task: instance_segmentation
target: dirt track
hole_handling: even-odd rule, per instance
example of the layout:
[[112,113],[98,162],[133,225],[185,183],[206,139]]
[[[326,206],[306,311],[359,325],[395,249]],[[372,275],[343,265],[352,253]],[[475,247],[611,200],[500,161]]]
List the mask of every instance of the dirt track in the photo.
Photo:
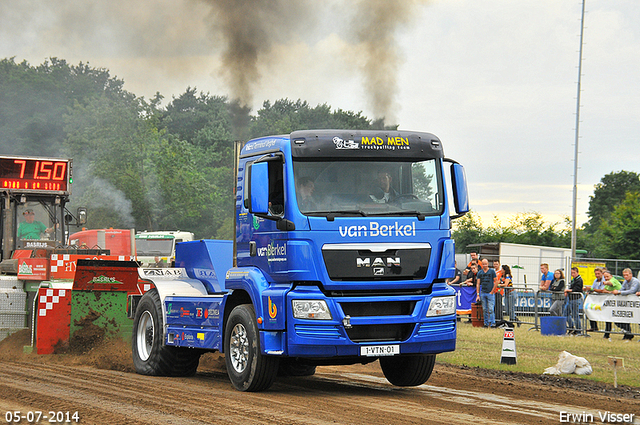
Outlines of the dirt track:
[[[147,377],[132,373],[128,348],[124,343],[98,348],[83,356],[71,355],[48,356],[24,355],[20,352],[25,339],[0,342],[0,424],[4,420],[6,411],[42,411],[45,416],[51,411],[78,412],[81,424],[192,424],[215,423],[276,424],[469,424],[560,424],[560,411],[595,415],[592,423],[601,423],[597,412],[640,414],[640,393],[635,389],[620,389],[611,396],[612,387],[579,383],[566,379],[521,376],[447,366],[438,364],[428,384],[414,388],[399,388],[391,386],[383,377],[377,362],[367,366],[319,367],[315,376],[303,378],[279,378],[270,390],[262,393],[241,393],[233,389],[224,371],[222,359],[218,355],[210,354],[204,356],[196,376],[188,378]],[[640,423],[638,415],[633,423]]]

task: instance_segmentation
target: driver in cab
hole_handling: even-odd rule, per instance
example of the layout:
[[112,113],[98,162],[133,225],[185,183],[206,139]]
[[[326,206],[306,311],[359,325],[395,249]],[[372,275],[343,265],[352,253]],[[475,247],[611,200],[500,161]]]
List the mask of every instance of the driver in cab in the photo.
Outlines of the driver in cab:
[[33,209],[26,209],[23,213],[25,220],[24,222],[20,223],[17,234],[17,238],[20,240],[34,240],[41,239],[41,234],[48,234],[53,231],[53,227],[47,228],[42,222],[35,220],[35,215]]
[[369,195],[373,202],[378,203],[387,203],[391,202],[398,196],[398,192],[392,187],[392,178],[390,173],[384,170],[380,170],[377,174],[376,181],[377,186],[375,187]]

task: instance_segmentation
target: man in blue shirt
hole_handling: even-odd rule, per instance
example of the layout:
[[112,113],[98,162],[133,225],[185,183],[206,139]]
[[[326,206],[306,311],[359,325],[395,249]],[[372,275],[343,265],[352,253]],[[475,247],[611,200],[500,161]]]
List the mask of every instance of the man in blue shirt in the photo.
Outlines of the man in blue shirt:
[[540,281],[539,289],[547,291],[549,287],[554,278],[554,277],[553,273],[549,271],[549,266],[547,263],[543,263],[540,265],[540,269],[542,274]]
[[[595,279],[590,288],[587,286],[583,287],[584,292],[592,291],[598,293],[604,293],[605,289],[605,280],[603,276],[603,271],[600,267],[596,267],[594,270]],[[588,331],[598,331],[597,321],[590,321],[590,327]]]
[[495,315],[494,311],[495,297],[495,293],[497,290],[497,285],[498,283],[495,269],[489,267],[487,259],[482,259],[482,268],[477,275],[477,300],[481,300],[483,309],[484,321],[484,327],[495,327]]

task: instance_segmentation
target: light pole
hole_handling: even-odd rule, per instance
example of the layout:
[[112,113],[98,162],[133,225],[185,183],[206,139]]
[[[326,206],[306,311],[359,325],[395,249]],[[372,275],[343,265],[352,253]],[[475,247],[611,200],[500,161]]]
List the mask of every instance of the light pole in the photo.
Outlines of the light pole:
[[585,10],[585,4],[586,0],[582,0],[580,41],[578,73],[577,92],[576,117],[575,131],[574,154],[573,197],[572,210],[572,221],[571,244],[571,258],[575,260],[576,254],[577,231],[576,229],[577,207],[577,185],[578,165],[579,143],[580,108],[581,96],[582,57],[583,51],[584,20]]

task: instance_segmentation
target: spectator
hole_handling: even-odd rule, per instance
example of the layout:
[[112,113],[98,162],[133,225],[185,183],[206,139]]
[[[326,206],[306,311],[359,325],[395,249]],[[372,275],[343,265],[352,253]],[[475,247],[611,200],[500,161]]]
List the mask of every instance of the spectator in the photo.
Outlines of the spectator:
[[477,274],[477,284],[476,288],[477,294],[477,300],[481,300],[483,309],[485,327],[495,327],[495,318],[494,309],[495,297],[494,295],[497,289],[496,273],[494,269],[490,269],[488,263],[488,259],[482,259],[482,269]]
[[454,278],[448,278],[446,282],[450,285],[458,285],[462,286],[463,282],[462,281],[462,273],[457,267],[457,261],[455,261],[455,274]]
[[[470,255],[471,259],[467,265],[467,266],[463,272],[463,275],[467,275],[471,269],[471,266],[474,262],[477,266],[478,265],[480,261],[477,253],[473,252]],[[478,266],[477,268],[479,271],[480,267]],[[474,287],[475,285],[475,279],[474,281]]]
[[499,284],[498,286],[504,291],[504,295],[505,303],[510,322],[517,322],[516,312],[515,314],[516,293],[513,287],[513,279],[509,265],[502,265],[501,267],[502,271]]
[[[595,279],[590,288],[589,286],[584,286],[584,291],[587,292],[603,293],[605,286],[605,280],[603,276],[603,272],[600,267],[596,267],[594,270]],[[590,321],[590,328],[587,330],[593,332],[598,330],[597,321]]]
[[471,259],[468,264],[467,267],[469,270],[471,265],[474,261],[477,264],[479,264],[480,260],[477,253],[475,252],[471,252],[470,255]]
[[[621,284],[616,278],[612,276],[611,272],[607,270],[603,270],[604,288],[598,291],[599,293],[606,294],[612,294],[614,290],[621,289]],[[605,322],[605,333],[603,337],[610,340],[610,332],[612,328],[611,322]]]
[[[636,294],[636,292],[640,291],[640,281],[632,275],[632,270],[626,267],[623,271],[624,282],[622,282],[621,289],[616,289],[611,292],[615,295],[629,295]],[[623,338],[625,340],[632,340],[634,336],[631,332],[630,323],[616,323],[617,326],[623,330],[625,334]]]
[[603,277],[605,284],[604,288],[599,292],[606,294],[613,294],[613,291],[621,289],[621,283],[613,276],[609,270],[603,270]]
[[540,269],[542,274],[540,281],[539,289],[542,290],[548,290],[549,286],[551,283],[553,279],[553,275],[554,274],[549,271],[549,266],[547,263],[543,263],[540,265]]
[[565,277],[563,271],[558,268],[554,273],[554,278],[549,287],[549,289],[552,293],[552,304],[549,311],[551,316],[561,316],[562,314],[563,306],[565,298],[564,294],[565,286]]
[[469,286],[475,286],[476,284],[476,280],[477,276],[478,268],[477,264],[473,263],[470,265],[470,269],[466,275],[464,285]]
[[583,290],[583,280],[579,273],[579,269],[576,267],[571,267],[571,273],[572,279],[569,287],[564,290],[565,295],[564,314],[567,318],[567,326],[570,330],[567,332],[570,334],[576,335],[580,333],[581,329],[581,324],[579,318],[579,311],[582,300],[581,294]]
[[53,227],[47,228],[42,222],[35,220],[35,212],[31,209],[26,209],[23,213],[25,220],[24,222],[20,223],[17,233],[17,238],[21,240],[34,240],[41,239],[41,234],[48,234],[53,231]]
[[504,292],[500,284],[503,273],[503,271],[498,260],[493,260],[493,267],[496,273],[496,279],[497,287],[495,295],[495,304],[494,309],[495,317],[497,321],[502,321],[504,316],[503,311],[503,296]]

